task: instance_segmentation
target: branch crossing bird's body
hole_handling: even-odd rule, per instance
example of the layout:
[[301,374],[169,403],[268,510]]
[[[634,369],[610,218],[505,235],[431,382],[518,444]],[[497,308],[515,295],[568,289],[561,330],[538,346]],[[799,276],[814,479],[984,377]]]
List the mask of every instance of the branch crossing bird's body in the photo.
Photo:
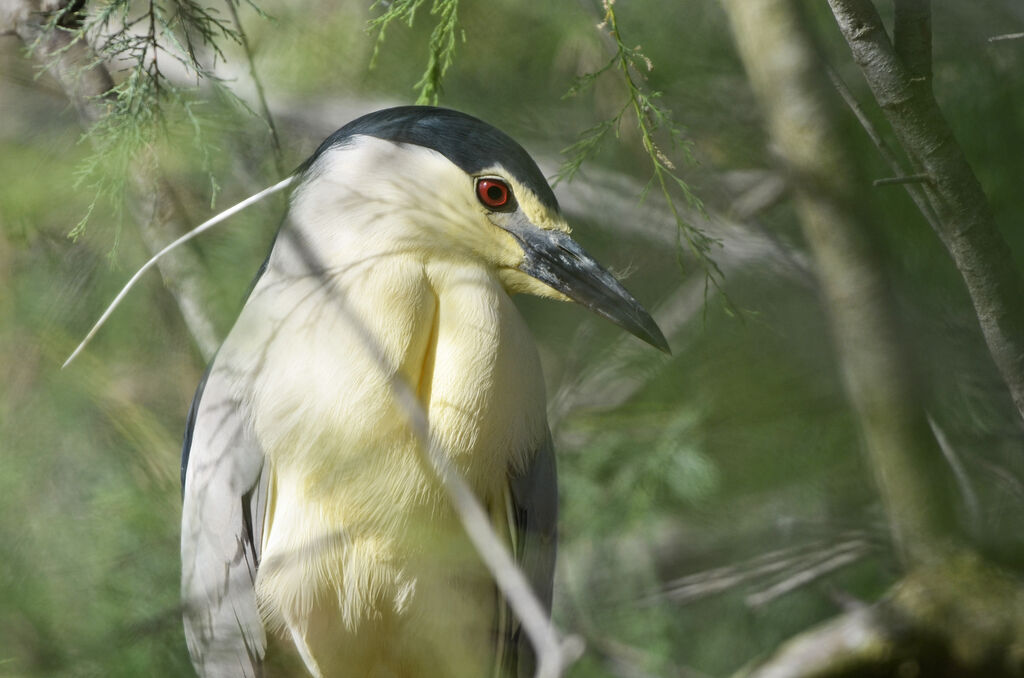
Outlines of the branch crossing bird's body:
[[184,500],[182,546],[186,633],[194,663],[203,676],[260,675],[268,635],[292,645],[311,675],[392,677],[530,675],[531,654],[425,457],[396,383],[399,379],[425,413],[430,435],[490,512],[495,528],[512,549],[544,603],[550,605],[557,500],[553,457],[545,416],[544,388],[536,348],[508,293],[523,292],[583,301],[653,343],[664,342],[648,315],[615,283],[617,309],[597,308],[592,275],[580,276],[578,266],[593,264],[570,239],[549,188],[525,152],[501,133],[473,118],[441,109],[408,106],[360,118],[329,139],[305,167],[284,226],[238,320],[210,367],[190,412],[183,464]]

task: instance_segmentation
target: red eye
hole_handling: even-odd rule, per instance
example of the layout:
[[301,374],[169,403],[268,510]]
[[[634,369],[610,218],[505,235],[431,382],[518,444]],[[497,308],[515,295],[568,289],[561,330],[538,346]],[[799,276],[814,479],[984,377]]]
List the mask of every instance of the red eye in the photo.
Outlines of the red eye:
[[511,192],[508,186],[500,180],[491,178],[482,178],[477,181],[476,186],[477,195],[481,203],[485,206],[494,209],[500,209],[509,205]]

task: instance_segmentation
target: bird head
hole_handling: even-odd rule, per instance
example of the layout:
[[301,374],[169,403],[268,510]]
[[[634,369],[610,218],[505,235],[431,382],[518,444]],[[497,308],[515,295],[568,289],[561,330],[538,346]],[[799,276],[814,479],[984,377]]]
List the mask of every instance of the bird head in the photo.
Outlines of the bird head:
[[510,137],[487,123],[457,111],[435,107],[407,106],[377,111],[354,120],[327,138],[299,170],[299,184],[293,196],[290,222],[311,251],[324,260],[324,267],[372,262],[373,257],[399,253],[425,257],[469,258],[492,268],[507,291],[577,302],[666,353],[669,346],[654,320],[635,298],[575,241],[550,186],[529,154]]

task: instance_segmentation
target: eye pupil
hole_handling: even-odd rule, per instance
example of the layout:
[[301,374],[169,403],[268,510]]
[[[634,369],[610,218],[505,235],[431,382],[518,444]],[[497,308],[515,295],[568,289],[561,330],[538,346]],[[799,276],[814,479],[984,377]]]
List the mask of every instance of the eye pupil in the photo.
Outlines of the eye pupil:
[[477,181],[476,189],[479,200],[485,206],[494,209],[508,207],[510,202],[511,192],[509,188],[503,181],[496,179],[484,178]]

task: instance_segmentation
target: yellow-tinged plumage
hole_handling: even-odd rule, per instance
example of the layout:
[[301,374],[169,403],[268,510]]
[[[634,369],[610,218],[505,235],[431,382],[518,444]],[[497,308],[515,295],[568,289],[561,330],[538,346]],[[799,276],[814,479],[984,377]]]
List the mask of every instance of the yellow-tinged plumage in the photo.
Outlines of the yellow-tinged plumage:
[[[487,504],[503,504],[509,468],[520,469],[545,436],[545,395],[537,354],[529,333],[495,271],[517,264],[523,250],[504,231],[488,226],[463,172],[435,151],[417,147],[398,150],[391,143],[369,137],[359,141],[359,150],[333,154],[322,171],[330,179],[298,192],[292,206],[294,235],[319,254],[326,268],[323,276],[302,276],[298,253],[281,241],[224,347],[230,355],[248,356],[250,363],[234,365],[238,373],[259,375],[244,391],[256,437],[273,471],[262,542],[262,564],[255,586],[264,622],[303,643],[324,675],[339,675],[334,656],[352,676],[364,675],[347,646],[340,652],[338,636],[362,647],[380,637],[379,623],[394,625],[379,653],[360,652],[371,663],[387,664],[389,646],[408,661],[408,647],[426,643],[440,656],[453,657],[464,642],[441,645],[452,632],[431,613],[438,599],[456,605],[468,585],[489,593],[494,588],[421,453],[383,367],[395,369],[420,398],[434,436],[476,492]],[[412,217],[426,189],[392,174],[397,153],[414,176],[428,176],[452,187],[432,221]],[[472,675],[493,664],[491,626],[495,609],[481,609],[474,599],[462,632],[479,634]],[[354,192],[348,187],[365,183],[372,172],[375,191]],[[383,218],[396,207],[409,209],[410,219]]]
[[195,666],[204,677],[257,676],[270,638],[293,649],[313,676],[396,678],[526,676],[532,661],[525,641],[426,459],[394,382],[399,381],[417,398],[436,446],[489,510],[496,533],[506,542],[545,605],[550,605],[557,501],[554,464],[545,415],[545,393],[536,347],[509,294],[521,292],[580,302],[663,348],[661,333],[636,301],[568,236],[569,230],[537,166],[515,142],[480,121],[443,109],[409,107],[379,112],[353,122],[327,141],[304,169],[286,221],[254,289],[199,389],[189,419],[183,462],[182,582],[186,635]]

